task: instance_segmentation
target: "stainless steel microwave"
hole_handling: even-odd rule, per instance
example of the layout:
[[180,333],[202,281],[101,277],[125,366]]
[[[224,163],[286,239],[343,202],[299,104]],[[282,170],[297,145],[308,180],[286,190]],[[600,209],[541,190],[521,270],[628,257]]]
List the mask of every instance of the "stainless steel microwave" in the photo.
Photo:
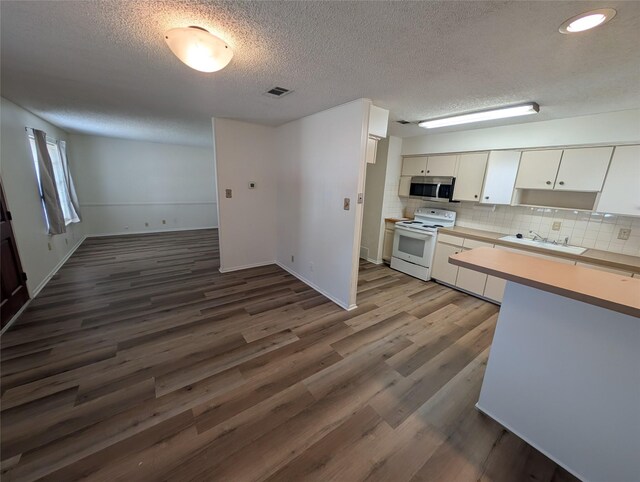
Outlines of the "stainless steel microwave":
[[453,200],[453,193],[455,182],[455,177],[434,177],[428,176],[424,177],[420,176],[416,176],[411,178],[409,194],[412,197],[419,197],[434,201],[449,202]]

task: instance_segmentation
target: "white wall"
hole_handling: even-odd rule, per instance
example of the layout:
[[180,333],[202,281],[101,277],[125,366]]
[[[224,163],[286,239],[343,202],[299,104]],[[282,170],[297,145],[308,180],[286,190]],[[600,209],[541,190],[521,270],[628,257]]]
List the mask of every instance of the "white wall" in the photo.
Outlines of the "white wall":
[[[278,188],[277,209],[278,227],[277,262],[344,308],[355,308],[362,211],[362,204],[357,204],[357,194],[364,190],[365,150],[366,146],[370,101],[361,99],[286,124],[278,128]],[[351,210],[343,210],[343,198],[351,198]]]
[[403,198],[398,197],[399,182],[402,166],[402,159],[401,152],[403,139],[392,136],[389,139],[389,143],[387,155],[387,160],[385,181],[385,188],[382,212],[383,218],[390,217],[400,217],[404,216],[404,207]]
[[[363,190],[365,155],[370,101],[361,99],[286,124],[275,128],[222,119],[214,119],[214,139],[219,195],[221,262],[223,269],[228,270],[272,262],[277,263],[343,307],[350,308],[355,306],[362,206],[357,203],[357,194]],[[351,210],[343,211],[343,198],[351,198]],[[233,189],[233,199],[226,199],[223,192],[228,188]],[[247,190],[248,181],[257,181],[256,190]]]
[[185,146],[93,136],[71,134],[69,141],[69,156],[76,167],[75,181],[87,234],[119,234],[204,228],[217,226],[217,215],[213,152],[207,148]]
[[[275,128],[266,126],[231,120],[213,118],[214,146],[218,182],[219,226],[221,261],[221,271],[230,271],[255,266],[274,263],[276,258],[276,159],[274,155],[274,145]],[[225,198],[225,189],[232,189],[232,199]],[[248,184],[252,180],[256,183],[255,189],[249,189]]]
[[481,150],[542,147],[574,145],[638,143],[640,139],[640,109],[629,110],[561,119],[479,129],[473,129],[442,133],[433,132],[426,135],[402,139],[402,155],[459,152]]
[[[27,126],[45,131],[48,135],[58,139],[68,140],[66,132],[54,126],[7,100],[1,98],[0,120],[1,126],[0,173],[5,191],[7,204],[12,213],[13,219],[12,224],[23,269],[28,275],[27,286],[31,296],[35,296],[70,253],[83,238],[84,223],[68,225],[66,234],[52,236],[48,235],[38,188],[34,164],[25,129]],[[77,170],[74,162],[70,159],[70,169],[74,177]]]

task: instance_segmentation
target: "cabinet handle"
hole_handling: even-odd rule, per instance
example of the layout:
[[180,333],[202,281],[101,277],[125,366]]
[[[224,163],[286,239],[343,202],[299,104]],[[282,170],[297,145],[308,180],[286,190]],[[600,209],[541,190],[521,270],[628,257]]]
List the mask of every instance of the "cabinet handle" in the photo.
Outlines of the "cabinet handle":
[[551,181],[546,181],[546,184],[549,185],[551,184]]
[[559,184],[560,185],[564,185],[565,184],[564,181],[560,181]]
[[427,170],[427,173],[430,173],[430,170]]
[[424,173],[424,170],[419,171],[422,173]]
[[488,200],[489,198],[489,196],[485,196],[485,199]]
[[474,198],[478,198],[478,195],[474,195]]

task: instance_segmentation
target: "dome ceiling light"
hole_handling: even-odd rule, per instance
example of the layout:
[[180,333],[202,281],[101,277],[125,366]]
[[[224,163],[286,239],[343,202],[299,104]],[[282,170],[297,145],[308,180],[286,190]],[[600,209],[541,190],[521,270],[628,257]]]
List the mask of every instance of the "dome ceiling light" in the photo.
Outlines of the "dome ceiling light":
[[183,63],[196,70],[209,73],[218,71],[222,69],[229,63],[233,56],[231,48],[222,40],[201,27],[189,26],[190,27],[176,28],[170,30],[165,33],[165,41],[171,50]]
[[617,11],[609,7],[597,10],[589,11],[573,17],[567,20],[560,26],[559,31],[565,34],[570,34],[582,32],[604,24],[611,20],[616,15]]

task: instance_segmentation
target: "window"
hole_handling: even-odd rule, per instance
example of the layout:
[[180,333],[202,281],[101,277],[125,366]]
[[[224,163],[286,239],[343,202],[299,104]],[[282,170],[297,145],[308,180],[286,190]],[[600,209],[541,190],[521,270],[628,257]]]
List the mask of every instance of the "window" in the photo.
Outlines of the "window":
[[[65,225],[69,225],[70,223],[79,221],[74,209],[72,203],[65,179],[65,169],[64,162],[61,155],[60,150],[56,142],[47,138],[47,148],[53,167],[56,187],[65,221]],[[41,190],[40,173],[39,169],[35,139],[32,133],[28,136],[36,171],[39,189]],[[49,227],[49,222],[44,204],[43,193],[40,191],[47,227]]]

